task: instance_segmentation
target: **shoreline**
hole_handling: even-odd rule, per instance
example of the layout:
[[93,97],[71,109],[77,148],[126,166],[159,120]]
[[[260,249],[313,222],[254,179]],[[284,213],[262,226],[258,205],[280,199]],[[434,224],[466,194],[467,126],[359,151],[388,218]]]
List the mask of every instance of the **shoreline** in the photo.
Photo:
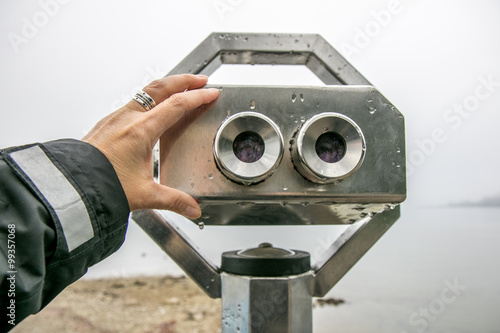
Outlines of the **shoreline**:
[[[69,286],[40,312],[27,318],[16,326],[11,332],[15,333],[32,332],[45,332],[112,333],[116,332],[125,333],[176,333],[183,332],[212,333],[221,331],[221,299],[211,299],[190,279],[185,276],[138,276],[134,277],[89,279],[83,278]],[[344,299],[328,298],[314,298],[313,307],[336,306],[344,304]]]
[[69,286],[41,311],[37,314],[29,317],[17,324],[11,332],[15,333],[30,332],[100,332],[104,333],[121,332],[173,333],[180,332],[190,332],[207,333],[220,332],[221,318],[221,299],[211,299],[192,281],[185,277],[160,277],[146,276],[141,277],[98,279],[81,279]]

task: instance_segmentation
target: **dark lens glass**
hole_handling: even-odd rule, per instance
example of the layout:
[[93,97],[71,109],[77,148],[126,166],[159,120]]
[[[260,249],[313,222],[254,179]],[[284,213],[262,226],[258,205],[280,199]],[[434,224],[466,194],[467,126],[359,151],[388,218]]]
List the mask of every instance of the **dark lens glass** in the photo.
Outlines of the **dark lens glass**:
[[320,159],[327,163],[335,163],[339,161],[344,157],[346,149],[346,145],[345,141],[342,136],[334,132],[326,132],[319,136],[317,140],[315,145],[315,149],[317,154]]
[[257,161],[261,158],[264,153],[265,147],[264,141],[260,135],[254,132],[250,131],[246,131],[241,133],[237,136],[233,142],[233,151],[236,157],[241,161],[247,163],[252,163]]

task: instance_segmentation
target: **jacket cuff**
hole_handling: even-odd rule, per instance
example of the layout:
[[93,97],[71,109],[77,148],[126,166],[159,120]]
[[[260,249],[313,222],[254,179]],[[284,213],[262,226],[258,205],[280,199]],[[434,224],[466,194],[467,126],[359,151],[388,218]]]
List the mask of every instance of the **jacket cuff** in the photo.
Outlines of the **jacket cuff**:
[[73,180],[75,185],[87,207],[94,229],[94,234],[100,241],[103,246],[99,246],[101,254],[92,262],[88,262],[90,266],[102,260],[119,249],[124,241],[130,211],[125,193],[113,166],[102,152],[93,146],[85,142],[71,139],[64,139],[42,144],[48,154],[53,156],[60,165],[60,170],[68,179]]
[[81,267],[89,267],[109,256],[119,248],[124,240],[130,211],[124,191],[112,165],[98,149],[88,143],[71,139],[64,139],[35,145],[15,148],[8,151],[12,166],[37,195],[49,211],[55,223],[57,242],[55,254],[47,267],[63,265],[68,260],[80,261]]

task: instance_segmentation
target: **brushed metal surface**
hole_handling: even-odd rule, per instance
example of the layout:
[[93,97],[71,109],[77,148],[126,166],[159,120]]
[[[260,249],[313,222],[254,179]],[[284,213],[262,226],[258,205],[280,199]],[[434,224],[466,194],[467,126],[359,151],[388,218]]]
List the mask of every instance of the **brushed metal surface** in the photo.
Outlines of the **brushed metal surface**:
[[172,219],[168,219],[162,216],[157,211],[151,210],[141,210],[133,212],[132,216],[133,220],[145,231],[170,258],[180,266],[183,270],[206,294],[212,298],[221,298],[221,279],[218,267],[210,262],[208,259],[198,252],[196,246],[192,244],[188,236],[182,232]]
[[381,213],[376,215],[372,218],[368,217],[348,227],[345,231],[321,256],[317,262],[313,264],[314,275],[313,297],[324,297],[327,293],[358,261],[400,217],[400,206],[392,206]]
[[311,287],[314,274],[310,271],[304,274],[281,277],[255,277],[230,274],[221,272],[222,290],[222,333],[228,333],[240,332],[255,333],[312,333],[312,300]]
[[307,67],[327,85],[370,85],[369,81],[360,74],[356,69],[321,36],[317,34],[259,33],[219,33],[215,32],[210,35],[202,42],[175,67],[167,75],[189,73],[210,75],[223,64],[262,64],[303,65]]
[[[202,206],[203,215],[198,221],[210,225],[320,224],[351,224],[370,214],[382,212],[385,207],[402,202],[406,196],[404,121],[403,115],[372,86],[279,87],[275,86],[225,86],[220,88],[220,95],[209,110],[202,112],[193,111],[166,135],[162,137],[160,145],[160,182],[188,193],[196,198]],[[316,115],[325,112],[339,113],[353,120],[362,131],[366,142],[366,149],[363,163],[356,172],[345,179],[331,184],[318,184],[305,179],[293,166],[291,152],[294,135],[301,125]],[[215,134],[226,118],[245,111],[259,112],[268,117],[278,126],[285,141],[284,157],[271,176],[258,184],[247,186],[230,181],[218,168],[214,159],[213,149]],[[187,121],[191,125],[184,130]]]

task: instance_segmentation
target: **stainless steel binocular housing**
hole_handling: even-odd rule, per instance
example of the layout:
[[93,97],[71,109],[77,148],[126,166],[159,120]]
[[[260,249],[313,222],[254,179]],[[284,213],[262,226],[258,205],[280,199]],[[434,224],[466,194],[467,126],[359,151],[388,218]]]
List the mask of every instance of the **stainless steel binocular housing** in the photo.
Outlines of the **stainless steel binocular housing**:
[[219,98],[205,112],[194,111],[163,139],[168,150],[160,148],[160,179],[163,184],[182,190],[199,199],[204,215],[198,222],[227,225],[252,224],[351,224],[365,216],[378,213],[404,200],[406,193],[404,163],[404,118],[373,86],[339,86],[318,87],[254,86],[221,86]]

